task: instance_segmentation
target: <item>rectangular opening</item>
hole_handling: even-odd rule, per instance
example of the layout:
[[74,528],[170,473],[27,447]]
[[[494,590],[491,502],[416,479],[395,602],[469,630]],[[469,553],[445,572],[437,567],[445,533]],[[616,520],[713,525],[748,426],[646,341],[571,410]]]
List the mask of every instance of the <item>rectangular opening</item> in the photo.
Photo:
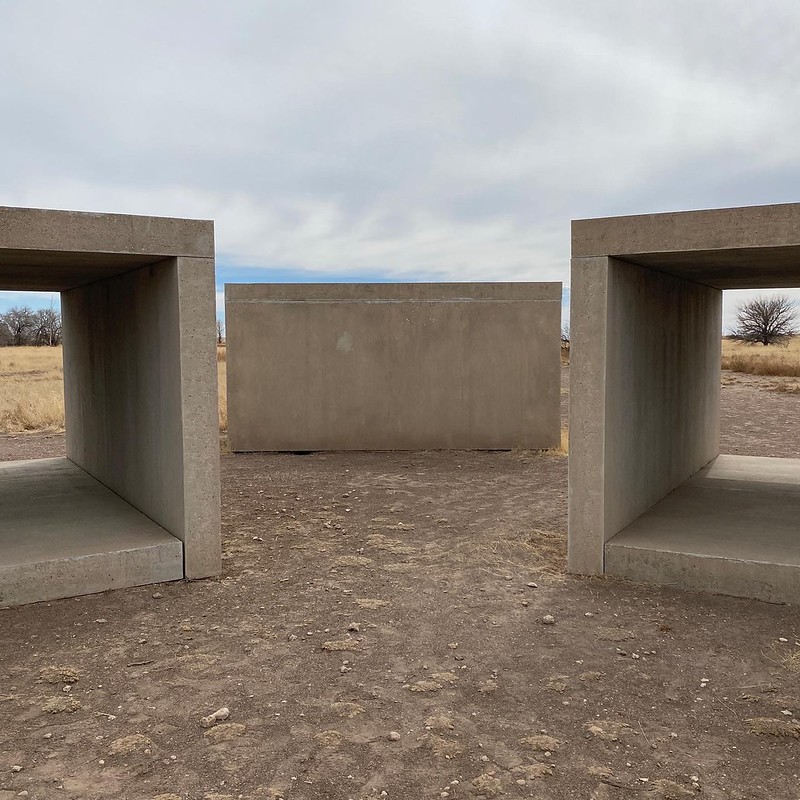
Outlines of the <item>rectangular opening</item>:
[[[0,292],[0,606],[103,591],[108,589],[183,578],[183,545],[180,541],[101,482],[66,457],[63,358],[60,294],[5,291]],[[31,452],[42,456],[32,461]]]
[[[795,326],[800,325],[800,289],[725,291],[723,296],[721,438],[721,454],[609,540],[606,546],[606,571],[622,577],[780,602],[800,602],[800,438],[797,434],[800,413],[800,335],[787,336],[766,346],[758,342],[759,331],[756,323],[748,344],[737,313],[744,304],[784,297],[795,307]],[[769,320],[765,321],[764,332],[770,339]]]

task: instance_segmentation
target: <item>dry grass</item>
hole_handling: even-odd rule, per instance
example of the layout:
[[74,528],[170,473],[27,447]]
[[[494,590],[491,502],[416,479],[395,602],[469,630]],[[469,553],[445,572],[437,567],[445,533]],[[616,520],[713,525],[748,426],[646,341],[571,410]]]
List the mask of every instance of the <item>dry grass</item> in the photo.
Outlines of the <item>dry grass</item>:
[[774,345],[766,347],[759,345],[750,345],[740,342],[724,339],[722,345],[722,369],[756,375],[767,376],[777,376],[800,377],[800,337],[793,337],[786,346]]
[[484,529],[480,538],[470,537],[450,543],[447,557],[456,559],[463,564],[479,564],[484,568],[494,571],[512,568],[523,568],[531,573],[546,574],[554,581],[563,579],[566,572],[566,536],[561,532],[538,529],[530,529],[522,530],[499,525],[496,529]]
[[769,391],[786,394],[800,394],[800,383],[788,381],[777,381],[768,386],[767,387]]
[[0,347],[0,432],[19,432],[39,430],[63,430],[64,423],[63,374],[61,348],[37,347]]
[[560,445],[554,452],[558,455],[567,456],[569,452],[569,428],[562,425],[560,433]]
[[782,662],[784,667],[790,671],[799,675],[800,675],[800,651],[797,651],[789,655],[785,656]]
[[227,431],[227,396],[226,392],[227,370],[226,355],[224,346],[217,349],[218,387],[219,413],[219,427],[222,432]]
[[[64,414],[62,349],[58,347],[1,347],[0,352],[0,433],[17,433],[29,431],[58,431],[64,429]],[[217,349],[219,398],[219,422],[221,431],[227,430],[226,375],[226,355],[224,346]]]

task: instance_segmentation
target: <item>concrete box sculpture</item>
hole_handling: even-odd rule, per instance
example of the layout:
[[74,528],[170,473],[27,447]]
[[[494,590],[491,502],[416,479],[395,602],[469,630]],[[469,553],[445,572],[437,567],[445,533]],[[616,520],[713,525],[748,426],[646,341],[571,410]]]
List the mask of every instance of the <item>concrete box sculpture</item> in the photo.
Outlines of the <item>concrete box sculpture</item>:
[[778,601],[800,602],[800,459],[752,458],[719,454],[721,297],[722,289],[800,287],[800,203],[575,221],[572,228],[570,453],[569,458],[569,567],[573,572],[615,575],[631,579]]
[[226,284],[226,304],[229,440],[233,451],[261,451],[548,448],[560,442],[560,321],[561,283],[442,283],[438,284]]
[[161,581],[209,576],[220,570],[219,463],[215,338],[214,236],[213,222],[2,207],[0,211],[0,289],[62,292],[67,459],[0,463],[0,607]]

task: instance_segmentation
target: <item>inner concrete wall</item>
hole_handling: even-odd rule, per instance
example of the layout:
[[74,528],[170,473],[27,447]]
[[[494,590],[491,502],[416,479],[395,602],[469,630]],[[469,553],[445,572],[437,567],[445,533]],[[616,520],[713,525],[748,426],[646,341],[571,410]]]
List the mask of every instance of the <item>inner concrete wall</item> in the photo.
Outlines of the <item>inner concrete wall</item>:
[[721,290],[612,258],[597,257],[572,259],[571,373],[575,382],[571,388],[570,433],[569,570],[584,573],[603,573],[605,542],[710,461],[719,453]]
[[547,448],[560,442],[560,321],[561,283],[475,284],[398,284],[226,285],[226,304],[229,439],[232,450],[467,449]]
[[181,409],[177,262],[172,259],[62,293],[67,457],[170,532],[183,540],[184,508],[177,500],[184,492]]
[[214,275],[212,259],[173,258],[62,292],[67,457],[184,543],[186,577],[203,577],[220,571],[216,359],[214,343]]

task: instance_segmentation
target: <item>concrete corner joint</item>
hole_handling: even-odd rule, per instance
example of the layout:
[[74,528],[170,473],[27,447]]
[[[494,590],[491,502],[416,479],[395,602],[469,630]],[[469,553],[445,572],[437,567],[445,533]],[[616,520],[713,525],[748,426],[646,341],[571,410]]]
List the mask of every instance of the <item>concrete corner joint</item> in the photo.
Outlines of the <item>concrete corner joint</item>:
[[62,308],[67,459],[0,463],[0,607],[170,580],[211,576],[220,571],[219,453],[215,337],[214,232],[210,221],[0,207],[0,290],[60,291]]
[[570,450],[569,457],[569,569],[577,573],[615,575],[630,579],[782,602],[800,603],[800,460],[719,455],[721,301],[723,289],[796,287],[800,285],[800,203],[574,221],[572,225]]

